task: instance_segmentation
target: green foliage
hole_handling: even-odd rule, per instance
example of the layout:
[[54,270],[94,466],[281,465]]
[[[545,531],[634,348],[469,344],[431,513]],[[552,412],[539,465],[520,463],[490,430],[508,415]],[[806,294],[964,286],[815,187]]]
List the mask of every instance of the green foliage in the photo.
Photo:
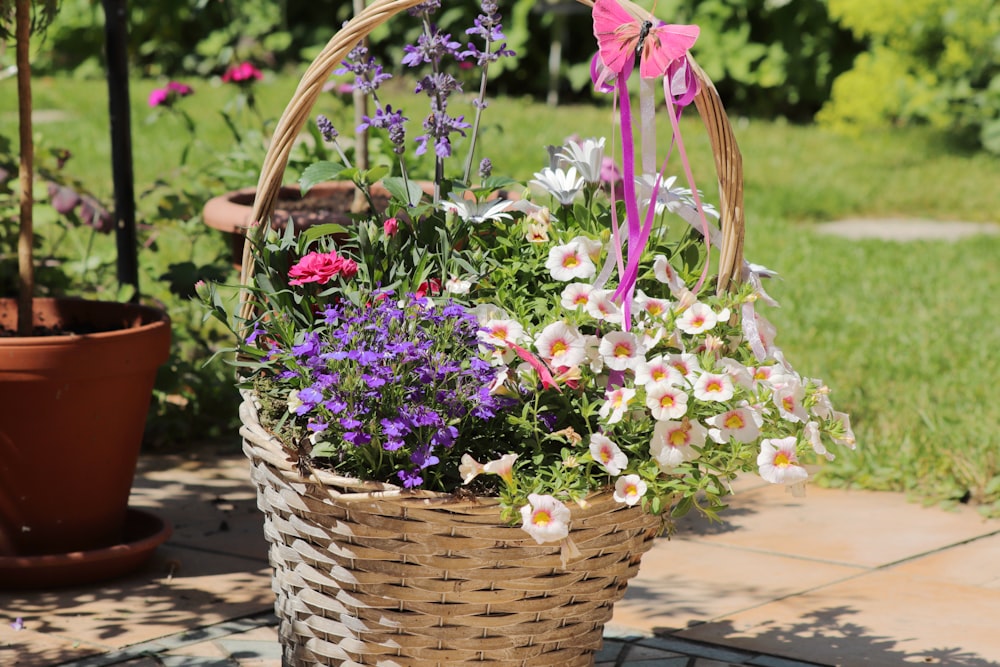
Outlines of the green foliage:
[[855,61],[854,67],[836,80],[831,99],[817,117],[823,123],[842,130],[917,122],[953,132],[958,138],[1000,154],[1000,6],[993,0],[881,0],[875,3],[859,0],[830,0],[831,14],[869,44],[869,50]]

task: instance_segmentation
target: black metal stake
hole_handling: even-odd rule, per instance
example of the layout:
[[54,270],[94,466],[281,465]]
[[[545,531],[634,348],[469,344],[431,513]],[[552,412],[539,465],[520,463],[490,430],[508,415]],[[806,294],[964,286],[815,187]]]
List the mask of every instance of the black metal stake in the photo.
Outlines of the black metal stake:
[[137,302],[139,297],[133,166],[131,138],[127,38],[127,0],[102,0],[105,17],[105,33],[110,123],[112,147],[112,165],[115,205],[115,226],[117,250],[117,274],[120,285],[131,284],[134,288],[133,302]]

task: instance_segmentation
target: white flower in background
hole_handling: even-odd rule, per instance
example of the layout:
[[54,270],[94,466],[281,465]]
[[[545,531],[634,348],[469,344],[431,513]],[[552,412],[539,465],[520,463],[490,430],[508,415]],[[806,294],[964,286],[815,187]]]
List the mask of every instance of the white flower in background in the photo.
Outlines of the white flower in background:
[[815,381],[820,385],[820,389],[815,393],[814,398],[815,402],[810,409],[813,415],[822,419],[827,419],[831,418],[834,412],[833,405],[829,397],[829,389],[819,381]]
[[615,476],[619,475],[624,467],[628,465],[628,459],[625,453],[612,440],[602,433],[593,433],[590,438],[589,450],[595,462],[602,466],[610,475]]
[[617,324],[622,322],[622,312],[618,305],[612,301],[611,297],[613,293],[611,290],[599,289],[592,289],[586,308],[586,312],[595,319]]
[[289,392],[286,400],[288,412],[295,414],[296,410],[305,403],[298,397],[298,390],[293,389]]
[[605,366],[612,370],[623,371],[635,368],[638,363],[643,360],[643,354],[644,350],[634,334],[622,331],[613,331],[604,336],[601,340],[599,346],[599,353],[603,356]]
[[522,528],[540,544],[562,540],[568,536],[571,515],[569,509],[551,495],[529,494],[528,498],[529,504],[525,505],[520,508],[523,523]]
[[841,438],[835,437],[832,439],[838,444],[847,446],[854,450],[856,446],[856,441],[850,421],[850,415],[846,413],[834,411],[832,414],[832,418],[839,422],[843,427],[845,435]]
[[481,328],[477,334],[478,339],[485,343],[497,346],[504,347],[510,344],[517,344],[524,336],[524,330],[522,326],[514,320],[508,319],[490,319],[481,324]]
[[798,462],[796,451],[796,440],[795,435],[780,439],[765,439],[761,441],[761,450],[757,459],[759,473],[762,478],[771,483],[776,484],[794,485],[804,482],[808,479],[808,473]]
[[728,374],[707,373],[703,373],[694,384],[693,393],[698,400],[706,401],[723,402],[730,400],[734,394],[734,386]]
[[638,475],[632,474],[619,477],[616,481],[613,497],[615,501],[625,504],[629,506],[633,506],[639,502],[645,494],[647,490],[647,485]]
[[645,386],[646,394],[646,404],[655,420],[673,420],[680,419],[686,413],[688,405],[688,396],[684,391],[666,381],[651,382]]
[[606,400],[599,410],[599,415],[602,419],[606,419],[608,424],[613,424],[621,421],[629,405],[636,393],[635,389],[628,387],[620,387],[615,389],[606,391]]
[[655,324],[651,326],[644,323],[639,323],[632,329],[638,333],[640,339],[640,343],[646,351],[652,349],[664,338],[666,328],[661,324]]
[[444,211],[454,213],[464,221],[476,224],[492,220],[511,219],[511,214],[504,212],[512,205],[509,200],[502,199],[486,201],[477,201],[470,199],[465,199],[453,193],[449,195],[450,199],[441,201],[439,205]]
[[590,295],[593,290],[592,285],[585,283],[571,283],[565,287],[561,295],[561,305],[568,310],[578,310],[582,307],[586,307]]
[[638,365],[635,370],[635,383],[641,385],[647,385],[654,382],[664,382],[668,384],[677,385],[683,384],[684,376],[679,370],[669,363],[662,355],[658,355]]
[[557,155],[579,171],[582,178],[588,183],[595,184],[600,182],[604,155],[605,137],[598,139],[589,138],[579,142],[571,141],[563,147]]
[[[682,313],[676,322],[677,328],[686,333],[692,335],[700,334],[712,329],[717,323],[720,317],[707,305],[700,302],[696,302]],[[728,319],[728,309],[724,309],[723,313]]]
[[600,340],[598,336],[590,334],[584,335],[584,344],[586,356],[590,368],[593,373],[599,373],[603,370],[604,366],[603,358],[599,351]]
[[585,361],[584,339],[576,328],[563,322],[555,322],[545,327],[536,338],[534,342],[535,347],[540,357],[554,367],[560,367],[571,368],[579,365]]
[[658,421],[654,427],[654,431],[650,444],[650,452],[663,472],[669,473],[682,463],[697,458],[698,453],[693,447],[703,445],[706,437],[706,429],[697,422],[684,419],[680,421]]
[[592,277],[596,272],[596,268],[588,253],[577,243],[571,242],[567,244],[555,246],[551,248],[545,265],[554,280],[565,281],[577,279],[584,279]]
[[729,442],[731,437],[742,443],[750,443],[756,441],[760,434],[760,426],[762,422],[762,417],[749,407],[744,406],[733,409],[705,420],[710,427],[708,436],[714,441],[721,444]]
[[540,186],[559,201],[562,205],[570,205],[581,190],[585,180],[577,175],[577,170],[572,167],[567,171],[547,167],[540,172],[534,173],[535,178],[528,184]]
[[452,276],[445,282],[445,291],[449,293],[459,295],[468,294],[471,288],[472,284],[470,281],[460,279],[456,276]]

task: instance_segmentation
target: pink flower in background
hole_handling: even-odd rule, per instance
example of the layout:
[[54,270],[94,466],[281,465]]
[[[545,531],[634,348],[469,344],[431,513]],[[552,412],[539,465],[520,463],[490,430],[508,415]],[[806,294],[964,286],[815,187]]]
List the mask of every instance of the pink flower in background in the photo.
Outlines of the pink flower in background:
[[226,83],[244,83],[262,79],[264,74],[252,64],[248,62],[243,62],[229,67],[222,76],[222,81]]
[[289,271],[289,285],[295,286],[313,282],[320,284],[325,284],[338,275],[346,279],[352,278],[358,271],[357,265],[353,260],[339,256],[334,252],[327,253],[311,252],[300,259]]
[[152,90],[148,98],[148,106],[153,107],[164,106],[168,107],[172,106],[177,99],[181,97],[185,97],[193,94],[194,90],[186,84],[174,81],[170,81],[165,88],[159,88]]
[[158,89],[160,88],[152,90],[148,98],[148,104],[150,107],[167,106],[170,95],[168,89]]
[[173,81],[167,83],[167,90],[174,93],[178,96],[183,97],[193,94],[194,91],[192,87],[184,83]]
[[386,237],[393,237],[398,231],[399,224],[397,218],[392,217],[385,220],[383,224],[383,231]]

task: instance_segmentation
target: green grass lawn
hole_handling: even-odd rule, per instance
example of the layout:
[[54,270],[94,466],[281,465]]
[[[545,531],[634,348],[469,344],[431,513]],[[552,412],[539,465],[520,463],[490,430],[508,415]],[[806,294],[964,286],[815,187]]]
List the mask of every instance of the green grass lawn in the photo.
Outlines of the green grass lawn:
[[[896,216],[942,220],[1000,221],[1000,159],[981,153],[963,153],[923,129],[902,129],[846,138],[811,127],[751,119],[734,120],[746,167],[747,258],[779,271],[783,277],[768,286],[783,308],[766,313],[779,328],[778,344],[801,372],[827,380],[838,408],[852,413],[859,447],[825,466],[823,481],[832,484],[907,491],[930,502],[969,500],[1000,516],[1000,406],[990,398],[1000,375],[1000,236],[984,237],[952,242],[849,241],[815,233],[815,223],[839,218]],[[483,143],[499,148],[490,154],[497,172],[527,178],[545,162],[544,144],[559,144],[568,134],[603,135],[611,133],[611,108],[587,105],[551,109],[528,100],[506,98],[494,101],[487,112]],[[74,172],[100,193],[111,190],[106,95],[103,82],[45,78],[35,85],[35,109],[61,111],[35,128],[49,145],[67,145],[76,155]],[[188,139],[178,118],[162,117],[151,123],[145,99],[154,82],[134,81],[132,93],[136,182],[140,190],[157,179],[179,179],[178,160]],[[233,98],[232,89],[190,81],[197,95],[182,102],[198,123],[198,140],[189,160],[203,171],[223,168],[212,151],[228,152],[233,145],[217,111]],[[707,142],[693,111],[686,113],[682,128],[701,188],[712,197],[715,191]],[[289,76],[262,81],[256,90],[263,117],[277,118],[297,83]],[[16,124],[13,80],[0,81],[0,134],[13,135]],[[344,121],[331,97],[318,109]],[[419,119],[416,108],[406,115]]]

